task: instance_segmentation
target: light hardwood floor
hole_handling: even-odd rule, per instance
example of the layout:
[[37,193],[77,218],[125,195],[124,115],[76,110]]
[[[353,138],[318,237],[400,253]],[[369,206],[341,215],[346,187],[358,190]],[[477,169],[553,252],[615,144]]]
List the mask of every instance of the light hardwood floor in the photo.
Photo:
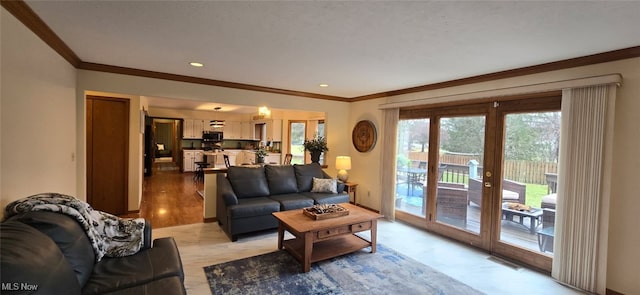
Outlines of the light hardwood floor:
[[[196,192],[196,187],[192,179],[193,174],[182,174],[178,172],[160,171],[145,181],[142,204],[139,216],[150,219],[153,226],[153,238],[169,236],[174,237],[178,245],[185,271],[185,283],[188,294],[211,294],[203,269],[206,266],[267,253],[277,250],[277,230],[265,231],[243,236],[236,242],[231,242],[221,229],[217,223],[202,223],[202,200]],[[520,266],[501,262],[487,253],[439,236],[420,230],[399,222],[380,220],[378,224],[378,243],[396,250],[414,259],[432,267],[487,294],[582,294],[559,284],[549,276]],[[415,291],[420,295],[420,290]]]

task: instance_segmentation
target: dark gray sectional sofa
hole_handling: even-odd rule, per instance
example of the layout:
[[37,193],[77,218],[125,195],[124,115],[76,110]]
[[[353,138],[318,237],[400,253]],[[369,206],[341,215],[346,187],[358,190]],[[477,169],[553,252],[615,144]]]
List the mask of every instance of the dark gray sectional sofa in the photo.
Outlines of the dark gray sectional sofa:
[[311,192],[313,184],[313,178],[330,178],[317,163],[302,165],[292,165],[252,167],[234,166],[228,168],[227,174],[217,174],[217,214],[218,222],[232,241],[236,241],[239,234],[268,229],[277,228],[278,223],[271,213],[281,211],[299,209],[317,204],[330,204],[345,203],[349,201],[349,195],[344,192],[344,184],[338,181],[337,184],[336,193],[324,192]]

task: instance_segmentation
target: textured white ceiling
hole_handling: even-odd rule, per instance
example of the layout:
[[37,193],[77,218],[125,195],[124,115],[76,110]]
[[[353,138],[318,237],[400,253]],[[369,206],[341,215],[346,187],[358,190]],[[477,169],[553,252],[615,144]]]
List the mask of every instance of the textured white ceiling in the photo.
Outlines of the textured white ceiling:
[[[446,1],[439,2],[361,1],[340,2],[308,1],[39,1],[26,0],[28,4],[83,61],[300,91],[347,97],[352,97],[440,82],[560,60],[640,45],[640,2],[584,1],[547,2],[515,1],[468,2]],[[194,68],[188,65],[191,60],[205,63],[205,68]],[[319,83],[329,83],[329,88],[319,88]]]

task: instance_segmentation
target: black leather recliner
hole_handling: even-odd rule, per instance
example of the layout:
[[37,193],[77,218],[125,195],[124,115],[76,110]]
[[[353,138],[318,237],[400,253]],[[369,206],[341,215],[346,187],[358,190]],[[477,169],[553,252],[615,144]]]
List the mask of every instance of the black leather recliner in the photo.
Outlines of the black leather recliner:
[[151,228],[147,222],[144,231],[145,246],[137,253],[130,256],[114,258],[105,257],[99,262],[95,262],[95,254],[88,238],[81,226],[75,219],[64,214],[40,211],[20,214],[12,217],[0,224],[0,249],[2,294],[31,294],[35,290],[39,294],[185,294],[183,268],[178,249],[173,238],[162,238],[154,240],[151,245]]

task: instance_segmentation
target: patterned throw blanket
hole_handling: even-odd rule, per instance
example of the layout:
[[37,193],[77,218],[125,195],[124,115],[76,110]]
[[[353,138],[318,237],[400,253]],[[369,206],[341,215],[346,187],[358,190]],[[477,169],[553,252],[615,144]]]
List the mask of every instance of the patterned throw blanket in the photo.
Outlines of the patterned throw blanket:
[[53,193],[44,193],[27,197],[10,203],[5,209],[5,218],[22,213],[34,211],[44,211],[62,213],[70,216],[76,219],[83,227],[91,243],[96,255],[96,260],[99,261],[105,256],[110,257],[121,257],[135,254],[142,248],[144,241],[144,228],[145,222],[143,218],[131,219],[125,219],[103,212],[94,209],[88,204],[68,195]]

